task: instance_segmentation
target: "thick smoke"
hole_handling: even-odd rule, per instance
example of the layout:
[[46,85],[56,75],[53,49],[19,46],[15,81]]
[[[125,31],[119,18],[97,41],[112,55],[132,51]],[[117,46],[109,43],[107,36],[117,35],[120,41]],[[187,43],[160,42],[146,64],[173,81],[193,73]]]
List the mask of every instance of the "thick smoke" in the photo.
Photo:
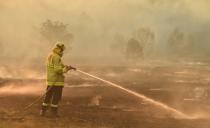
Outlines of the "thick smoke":
[[[210,11],[209,6],[210,2],[207,0],[194,1],[190,0],[178,0],[174,1],[162,0],[157,1],[153,0],[108,0],[104,1],[92,0],[88,1],[82,0],[59,0],[61,1],[53,0],[27,0],[17,1],[9,0],[5,1],[1,0],[0,5],[1,12],[0,19],[0,25],[1,29],[0,34],[0,44],[2,53],[1,58],[7,58],[9,59],[4,59],[6,62],[21,60],[22,63],[43,63],[53,44],[46,43],[42,38],[40,34],[40,25],[48,19],[55,21],[59,21],[69,25],[68,28],[71,33],[73,33],[75,38],[71,47],[70,55],[76,57],[106,57],[115,56],[114,49],[109,49],[116,40],[114,40],[115,35],[121,35],[125,41],[121,45],[125,45],[128,40],[133,37],[133,32],[142,27],[149,27],[155,34],[155,41],[153,44],[153,51],[150,53],[156,55],[156,57],[170,58],[170,49],[168,45],[168,37],[177,27],[183,34],[192,36],[193,47],[182,49],[190,51],[187,57],[194,57],[208,59],[209,48],[210,21],[210,17],[208,13]],[[122,51],[122,57],[124,54]]]

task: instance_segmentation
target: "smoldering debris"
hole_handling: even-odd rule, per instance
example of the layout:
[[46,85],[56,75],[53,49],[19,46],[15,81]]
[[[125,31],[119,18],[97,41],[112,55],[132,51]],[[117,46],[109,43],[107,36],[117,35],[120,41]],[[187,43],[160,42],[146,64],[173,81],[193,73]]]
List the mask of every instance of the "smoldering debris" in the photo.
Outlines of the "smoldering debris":
[[92,97],[89,104],[87,105],[90,106],[100,106],[100,102],[102,98],[102,96],[100,95],[95,95],[97,96]]

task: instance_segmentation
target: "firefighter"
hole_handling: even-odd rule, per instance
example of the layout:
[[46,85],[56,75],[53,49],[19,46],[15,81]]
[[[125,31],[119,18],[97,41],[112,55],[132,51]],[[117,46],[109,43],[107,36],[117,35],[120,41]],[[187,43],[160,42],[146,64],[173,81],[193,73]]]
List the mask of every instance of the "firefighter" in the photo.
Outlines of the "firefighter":
[[48,55],[46,67],[47,67],[47,85],[46,94],[43,101],[42,106],[40,113],[41,116],[45,116],[46,112],[48,108],[51,108],[51,112],[54,117],[59,117],[58,112],[58,106],[60,99],[61,101],[62,94],[62,90],[64,86],[64,73],[66,73],[70,70],[75,70],[77,69],[71,66],[64,65],[62,61],[63,52],[65,49],[65,48],[64,44],[60,43],[56,43],[56,44],[49,56]]

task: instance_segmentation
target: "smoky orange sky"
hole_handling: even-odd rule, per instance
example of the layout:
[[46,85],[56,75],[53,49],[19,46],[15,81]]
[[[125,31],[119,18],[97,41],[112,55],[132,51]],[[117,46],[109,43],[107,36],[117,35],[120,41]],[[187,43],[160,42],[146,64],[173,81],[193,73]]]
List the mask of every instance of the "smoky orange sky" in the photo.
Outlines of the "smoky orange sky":
[[210,15],[209,16],[210,9],[210,0],[204,0],[195,1],[191,0],[58,0],[0,0],[0,43],[2,54],[1,56],[15,58],[29,59],[45,58],[53,45],[48,45],[41,39],[40,32],[40,24],[49,19],[55,21],[60,21],[64,23],[69,24],[68,28],[71,33],[74,34],[75,38],[72,44],[72,48],[70,51],[70,55],[75,56],[113,56],[110,46],[114,41],[113,37],[118,34],[122,35],[125,41],[132,37],[133,32],[140,27],[150,27],[155,33],[155,41],[154,46],[157,53],[161,55],[167,55],[167,49],[165,46],[167,41],[166,36],[174,29],[178,27],[183,31],[195,37],[196,47],[197,48],[195,52],[200,53],[205,56],[209,53]]

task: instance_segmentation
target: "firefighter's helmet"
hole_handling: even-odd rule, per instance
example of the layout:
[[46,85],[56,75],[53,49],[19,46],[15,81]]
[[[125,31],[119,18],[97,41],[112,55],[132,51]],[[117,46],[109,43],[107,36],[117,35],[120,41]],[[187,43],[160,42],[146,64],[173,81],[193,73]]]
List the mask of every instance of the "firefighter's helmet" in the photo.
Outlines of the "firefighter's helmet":
[[61,42],[57,42],[55,46],[56,48],[60,48],[62,51],[65,50],[65,45]]

